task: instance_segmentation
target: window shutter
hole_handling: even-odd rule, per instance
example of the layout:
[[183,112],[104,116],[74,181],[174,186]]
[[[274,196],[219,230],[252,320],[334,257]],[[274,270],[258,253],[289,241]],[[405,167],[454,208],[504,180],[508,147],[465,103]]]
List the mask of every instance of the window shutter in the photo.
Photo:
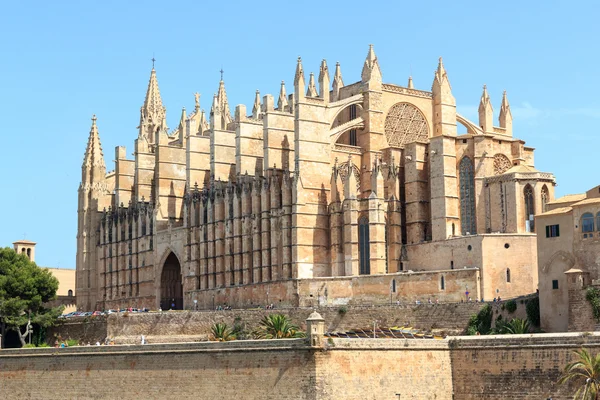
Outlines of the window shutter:
[[545,228],[546,230],[546,236],[547,238],[550,237],[550,226],[547,225]]
[[556,237],[559,237],[560,236],[559,231],[559,225],[556,225]]

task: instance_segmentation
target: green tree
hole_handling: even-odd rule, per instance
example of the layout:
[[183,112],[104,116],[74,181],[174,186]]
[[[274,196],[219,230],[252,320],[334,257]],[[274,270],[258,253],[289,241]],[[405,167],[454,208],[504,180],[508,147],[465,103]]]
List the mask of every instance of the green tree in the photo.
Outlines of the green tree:
[[236,338],[231,329],[224,323],[216,323],[212,325],[211,330],[212,336],[212,340],[217,341],[228,341],[235,340]]
[[305,337],[305,332],[300,331],[299,327],[292,323],[288,317],[282,314],[270,314],[263,317],[259,324],[259,326],[255,332],[256,337],[260,339],[270,339],[293,338],[300,338]]
[[[26,344],[25,339],[31,330],[32,323],[42,327],[51,326],[62,312],[62,306],[54,308],[47,307],[43,304],[56,298],[56,292],[58,288],[58,280],[47,270],[39,267],[24,255],[18,254],[10,248],[0,248],[0,322],[2,331],[11,330],[17,332],[22,345]],[[21,332],[23,327],[26,332]]]
[[576,360],[566,365],[563,374],[557,383],[561,384],[565,384],[572,381],[580,385],[574,395],[574,399],[589,400],[596,400],[600,399],[599,393],[600,383],[600,353],[593,357],[587,349],[583,348],[574,352],[577,356]]

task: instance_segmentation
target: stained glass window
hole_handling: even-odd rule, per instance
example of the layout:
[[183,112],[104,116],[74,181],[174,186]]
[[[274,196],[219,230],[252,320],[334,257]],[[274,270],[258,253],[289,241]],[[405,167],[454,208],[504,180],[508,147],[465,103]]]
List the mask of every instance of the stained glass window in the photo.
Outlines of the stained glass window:
[[363,274],[367,275],[370,274],[370,250],[369,227],[369,223],[368,218],[362,217],[359,221],[359,272],[362,276]]
[[469,157],[464,157],[461,161],[459,166],[460,192],[461,226],[462,234],[476,234],[475,196],[473,166]]
[[549,193],[548,189],[546,185],[545,184],[542,188],[541,195],[541,201],[542,213],[546,212],[547,210],[547,204],[549,200]]
[[533,217],[531,217],[535,214],[534,201],[533,190],[531,185],[527,184],[524,189],[525,214],[526,219],[529,223],[529,232],[535,232],[534,221]]

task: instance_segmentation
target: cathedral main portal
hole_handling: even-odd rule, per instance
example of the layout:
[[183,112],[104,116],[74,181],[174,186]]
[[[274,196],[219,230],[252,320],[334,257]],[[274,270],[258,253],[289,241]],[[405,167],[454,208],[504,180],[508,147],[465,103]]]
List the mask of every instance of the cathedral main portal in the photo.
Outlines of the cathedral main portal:
[[181,275],[181,267],[179,261],[174,253],[170,253],[165,262],[161,276],[161,308],[164,310],[174,309],[175,310],[179,310],[183,309],[183,291]]

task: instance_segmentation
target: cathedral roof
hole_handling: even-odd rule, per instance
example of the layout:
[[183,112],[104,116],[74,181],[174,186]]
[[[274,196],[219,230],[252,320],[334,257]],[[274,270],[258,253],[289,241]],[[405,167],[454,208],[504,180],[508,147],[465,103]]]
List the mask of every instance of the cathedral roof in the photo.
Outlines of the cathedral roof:
[[533,167],[525,165],[518,165],[512,167],[506,171],[505,170],[504,174],[517,173],[535,173],[539,172],[538,170]]

